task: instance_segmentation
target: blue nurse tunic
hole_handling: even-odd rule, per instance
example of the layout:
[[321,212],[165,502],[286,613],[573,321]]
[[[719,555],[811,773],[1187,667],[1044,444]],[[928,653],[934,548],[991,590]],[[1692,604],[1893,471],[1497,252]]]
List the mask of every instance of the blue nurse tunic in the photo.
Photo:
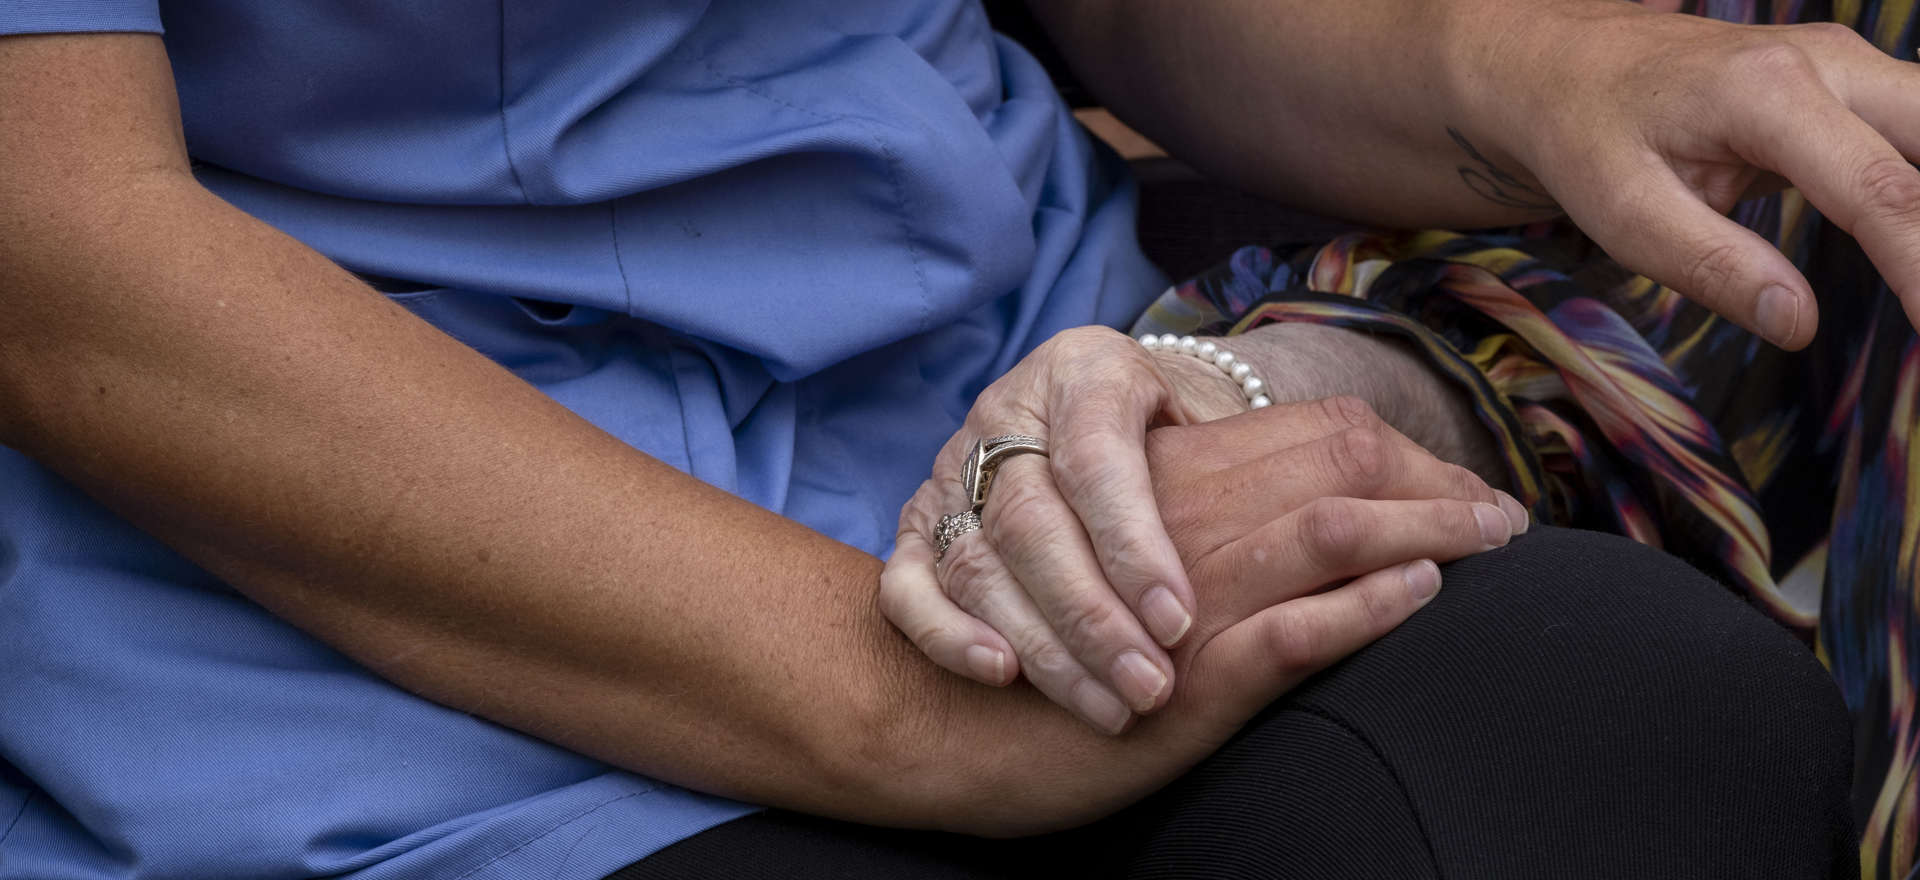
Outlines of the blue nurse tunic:
[[[1129,322],[1163,284],[1133,241],[1133,198],[1118,159],[1088,142],[1030,56],[992,33],[978,4],[961,0],[410,0],[0,0],[0,32],[164,31],[197,175],[214,192],[357,272],[410,283],[397,300],[627,443],[708,482],[874,554],[888,553],[897,513],[980,389],[1037,344],[1067,326]],[[0,879],[93,880],[100,878],[597,878],[665,845],[754,808],[637,776],[405,693],[267,613],[20,454],[0,448]]]

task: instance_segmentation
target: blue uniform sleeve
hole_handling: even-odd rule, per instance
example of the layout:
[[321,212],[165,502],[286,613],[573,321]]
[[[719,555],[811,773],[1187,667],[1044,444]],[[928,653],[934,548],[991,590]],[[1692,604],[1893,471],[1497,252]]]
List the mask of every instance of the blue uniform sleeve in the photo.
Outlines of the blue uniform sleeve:
[[0,0],[0,35],[46,33],[125,31],[159,33],[163,31],[159,10],[159,0]]

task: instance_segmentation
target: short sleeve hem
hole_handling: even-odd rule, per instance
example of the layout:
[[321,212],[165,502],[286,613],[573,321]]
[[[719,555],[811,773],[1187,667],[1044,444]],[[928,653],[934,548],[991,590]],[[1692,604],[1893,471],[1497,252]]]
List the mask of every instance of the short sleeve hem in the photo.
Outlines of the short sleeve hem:
[[0,35],[100,32],[141,32],[158,34],[163,32],[157,0],[7,0],[0,8]]

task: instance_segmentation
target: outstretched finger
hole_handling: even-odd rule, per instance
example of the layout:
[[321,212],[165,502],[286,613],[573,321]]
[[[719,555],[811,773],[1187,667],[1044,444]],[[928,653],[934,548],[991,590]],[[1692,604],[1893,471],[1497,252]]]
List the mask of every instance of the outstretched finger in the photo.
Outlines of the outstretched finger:
[[1788,259],[1770,243],[1708,206],[1657,157],[1648,156],[1643,164],[1615,169],[1612,194],[1599,203],[1568,203],[1568,215],[1618,262],[1676,291],[1785,349],[1799,349],[1812,339],[1817,323],[1817,308],[1809,284]]
[[1335,497],[1386,500],[1451,499],[1495,505],[1506,513],[1513,533],[1525,532],[1529,525],[1528,513],[1516,499],[1492,488],[1469,469],[1440,460],[1383,424],[1374,427],[1349,429],[1269,455],[1230,471],[1212,473],[1199,478],[1192,497],[1206,499],[1206,507],[1192,513],[1177,507],[1168,512],[1168,521],[1182,523],[1182,549],[1189,561],[1202,559],[1224,544],[1318,499]]
[[1874,127],[1824,89],[1808,86],[1790,112],[1783,108],[1767,108],[1749,115],[1750,136],[1740,147],[1758,163],[1783,175],[1825,216],[1854,237],[1903,304],[1910,321],[1920,327],[1920,172]]
[[1450,561],[1507,544],[1512,534],[1509,518],[1496,505],[1447,499],[1381,501],[1350,498],[1321,498],[1219,549],[1197,567],[1211,583],[1223,585],[1219,607],[1208,607],[1208,619],[1237,620],[1262,607],[1314,591],[1326,585],[1416,559]]

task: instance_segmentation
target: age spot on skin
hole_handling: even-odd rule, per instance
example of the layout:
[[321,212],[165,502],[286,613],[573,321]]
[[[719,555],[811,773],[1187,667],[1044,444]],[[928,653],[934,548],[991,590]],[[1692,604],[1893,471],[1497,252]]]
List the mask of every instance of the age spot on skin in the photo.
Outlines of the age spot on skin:
[[479,548],[475,554],[477,561],[483,564],[491,562],[491,551],[487,548]]

